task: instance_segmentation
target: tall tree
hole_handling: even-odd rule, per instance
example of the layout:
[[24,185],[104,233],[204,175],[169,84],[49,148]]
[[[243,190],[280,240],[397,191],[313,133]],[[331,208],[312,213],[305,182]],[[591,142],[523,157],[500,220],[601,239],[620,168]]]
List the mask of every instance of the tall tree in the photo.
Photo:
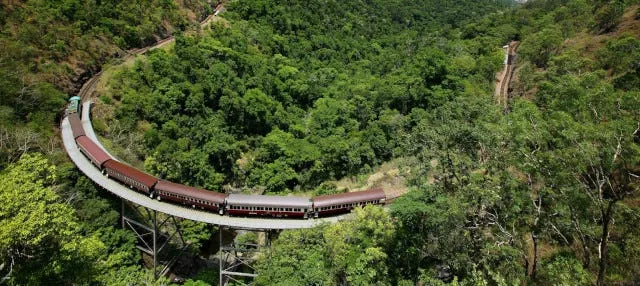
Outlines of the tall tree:
[[41,154],[26,154],[16,163],[11,165],[0,174],[0,234],[0,254],[4,267],[8,271],[3,279],[18,284],[64,284],[87,283],[95,272],[94,266],[100,252],[104,250],[104,246],[96,237],[85,237],[81,235],[79,225],[73,209],[62,201],[53,189],[56,178],[55,169]]

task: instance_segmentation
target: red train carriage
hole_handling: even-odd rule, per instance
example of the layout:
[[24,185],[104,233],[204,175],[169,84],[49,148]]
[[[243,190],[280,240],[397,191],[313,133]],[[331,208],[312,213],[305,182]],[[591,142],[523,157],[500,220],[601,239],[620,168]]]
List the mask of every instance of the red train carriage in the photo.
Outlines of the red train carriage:
[[119,162],[114,160],[108,160],[103,164],[104,168],[103,173],[107,175],[107,177],[111,177],[132,188],[150,195],[152,196],[151,190],[152,191],[154,186],[158,180],[154,177],[125,164]]
[[91,140],[85,136],[81,136],[76,139],[77,146],[78,144],[79,149],[85,156],[89,158],[92,163],[100,169],[101,169],[104,163],[112,159],[107,153]]
[[307,218],[312,206],[311,201],[307,198],[298,197],[278,196],[247,195],[237,194],[229,194],[226,199],[226,203],[225,212],[231,215],[255,215],[281,217],[302,217]]
[[224,202],[226,195],[219,193],[197,188],[187,186],[163,180],[159,180],[154,188],[158,200],[164,199],[191,206],[218,212],[222,215]]
[[74,139],[75,139],[86,134],[82,126],[80,118],[78,114],[79,113],[73,113],[68,116],[68,118]]
[[353,192],[313,197],[313,211],[315,217],[332,214],[350,212],[354,207],[363,206],[371,204],[380,204],[385,202],[386,197],[382,189],[372,189],[365,191]]

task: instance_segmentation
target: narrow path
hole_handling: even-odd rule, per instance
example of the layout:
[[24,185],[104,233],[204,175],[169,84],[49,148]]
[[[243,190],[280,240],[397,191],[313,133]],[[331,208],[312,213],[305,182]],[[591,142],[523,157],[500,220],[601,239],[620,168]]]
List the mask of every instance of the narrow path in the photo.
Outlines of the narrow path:
[[496,82],[495,95],[495,100],[497,104],[502,105],[504,110],[506,110],[508,105],[509,97],[509,87],[514,73],[515,67],[515,61],[517,48],[519,47],[520,41],[513,41],[508,44],[506,53],[505,58],[505,62],[504,69],[497,75],[498,81]]

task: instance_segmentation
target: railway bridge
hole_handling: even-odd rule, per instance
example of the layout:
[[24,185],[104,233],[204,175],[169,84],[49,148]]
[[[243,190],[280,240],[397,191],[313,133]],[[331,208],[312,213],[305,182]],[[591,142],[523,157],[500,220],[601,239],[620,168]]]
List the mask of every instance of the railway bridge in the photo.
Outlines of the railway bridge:
[[[78,169],[99,186],[106,190],[127,201],[146,208],[169,215],[196,221],[235,228],[248,229],[274,229],[278,230],[289,229],[310,228],[323,223],[333,223],[345,218],[349,214],[330,217],[311,219],[262,218],[256,217],[235,217],[224,215],[220,215],[213,212],[189,208],[170,203],[155,200],[144,194],[136,192],[117,182],[102,175],[101,171],[96,167],[81,153],[76,145],[71,129],[69,121],[66,117],[62,122],[61,126],[63,142],[67,153]],[[87,136],[94,140],[99,147],[106,151],[97,138],[91,124],[90,116],[91,102],[86,101],[83,105],[82,117],[83,127]]]
[[[259,217],[240,217],[224,215],[209,211],[191,208],[153,199],[146,195],[132,190],[121,184],[107,177],[80,152],[75,140],[68,117],[64,117],[61,123],[61,135],[66,152],[78,169],[98,186],[121,198],[121,223],[123,228],[129,228],[137,235],[140,242],[139,249],[152,257],[154,273],[157,276],[165,274],[175,259],[168,261],[162,269],[158,269],[158,255],[173,237],[178,237],[183,251],[189,246],[185,242],[177,225],[176,218],[197,221],[217,225],[222,229],[257,231],[269,233],[275,230],[309,228],[322,224],[336,222],[350,216],[350,214],[319,218],[299,219]],[[236,271],[235,267],[249,265],[237,254],[239,248],[231,242],[231,246],[224,246],[220,237],[219,265],[220,269],[220,286],[230,279],[238,281],[232,277],[255,277],[255,274]],[[81,116],[82,127],[87,136],[106,152],[109,152],[99,141],[93,129],[90,116],[92,101],[84,101]],[[147,220],[143,222],[138,221],[142,216],[128,216],[124,205],[128,205],[139,214],[146,213]],[[174,221],[175,229],[163,232],[169,221]],[[235,260],[229,262],[229,257]],[[158,217],[159,212],[162,217]]]

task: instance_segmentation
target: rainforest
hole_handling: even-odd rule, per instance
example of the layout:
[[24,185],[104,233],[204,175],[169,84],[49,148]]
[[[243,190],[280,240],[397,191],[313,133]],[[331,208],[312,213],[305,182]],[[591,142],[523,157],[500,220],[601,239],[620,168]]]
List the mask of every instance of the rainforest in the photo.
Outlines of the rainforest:
[[[208,285],[252,283],[256,285],[632,285],[640,283],[640,108],[640,0],[427,0],[349,1],[319,0],[139,1],[19,0],[0,3],[0,285]],[[80,171],[66,153],[60,133],[69,98],[81,93],[83,101],[92,101],[92,125],[101,143],[118,159],[157,178],[225,194],[313,197],[382,188],[387,196],[387,204],[354,209],[347,219],[306,229],[255,233],[158,214],[165,230],[178,230],[189,246],[182,250],[169,240],[166,252],[177,257],[168,271],[159,276],[135,231],[124,226],[124,203]],[[237,243],[262,244],[247,267],[255,275],[235,281],[220,279],[218,249],[225,237]],[[150,212],[139,211],[136,218],[148,221]]]

